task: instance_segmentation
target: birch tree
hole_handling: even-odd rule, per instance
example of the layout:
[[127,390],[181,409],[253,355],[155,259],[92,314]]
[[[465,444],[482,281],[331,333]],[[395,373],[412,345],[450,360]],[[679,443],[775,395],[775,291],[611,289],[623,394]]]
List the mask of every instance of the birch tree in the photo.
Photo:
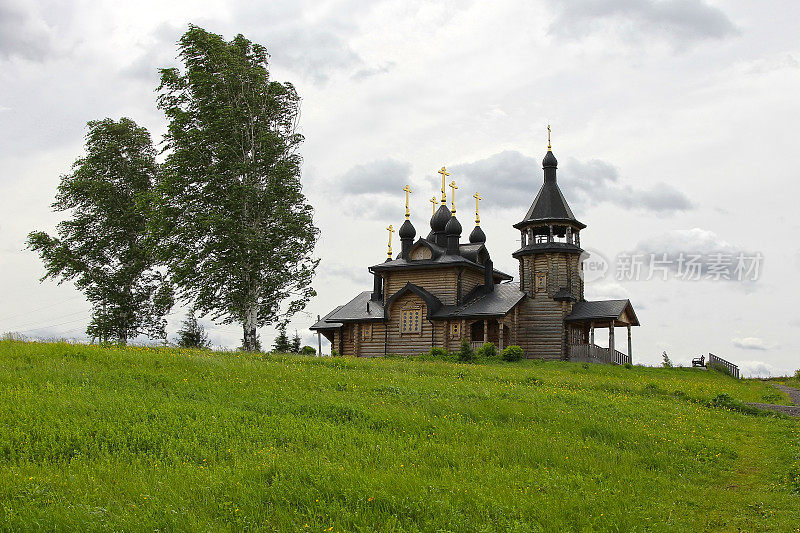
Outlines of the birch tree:
[[86,334],[104,341],[112,340],[124,344],[132,337],[143,334],[153,338],[165,338],[166,315],[173,304],[172,293],[162,273],[156,266],[154,241],[148,235],[149,199],[157,171],[156,154],[149,133],[130,119],[124,117],[118,121],[110,119],[89,122],[86,140],[86,156],[77,160],[69,174],[62,176],[55,201],[52,206],[56,211],[69,212],[71,216],[57,225],[56,237],[41,231],[30,232],[27,242],[28,248],[38,253],[44,262],[46,273],[42,279],[72,280],[92,304],[92,313]]
[[241,323],[244,349],[252,351],[258,348],[257,328],[272,323],[281,323],[303,308],[314,294],[310,282],[318,262],[311,257],[318,232],[313,223],[313,211],[303,194],[300,180],[301,158],[297,151],[304,138],[297,132],[300,100],[293,85],[271,80],[266,49],[240,35],[228,42],[219,36],[192,25],[178,42],[183,68],[162,68],[158,104],[170,121],[165,141],[166,158],[158,185],[158,206],[154,226],[179,296],[203,314],[225,323]]

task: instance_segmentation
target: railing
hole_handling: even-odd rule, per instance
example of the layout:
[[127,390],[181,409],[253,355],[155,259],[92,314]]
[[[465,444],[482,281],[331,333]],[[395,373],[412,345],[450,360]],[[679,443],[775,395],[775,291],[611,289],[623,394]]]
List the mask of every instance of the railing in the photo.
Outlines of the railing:
[[475,351],[482,347],[484,343],[484,341],[472,341],[471,340],[470,345],[473,351]]
[[578,344],[570,346],[570,359],[596,359],[604,363],[609,364],[623,365],[631,362],[630,356],[616,350],[612,351],[608,348],[601,347],[593,344]]
[[728,369],[732,376],[738,379],[739,377],[739,370],[738,366],[715,355],[709,352],[708,363],[708,367],[714,364],[720,365]]

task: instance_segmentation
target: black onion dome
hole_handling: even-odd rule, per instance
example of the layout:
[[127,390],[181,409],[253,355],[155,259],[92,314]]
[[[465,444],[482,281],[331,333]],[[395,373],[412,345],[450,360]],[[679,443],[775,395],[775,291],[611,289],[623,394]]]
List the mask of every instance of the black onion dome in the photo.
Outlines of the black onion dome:
[[557,167],[557,160],[552,151],[548,150],[548,151],[542,162],[543,168],[553,168]]
[[449,209],[445,205],[441,205],[431,219],[431,223],[430,224],[433,232],[444,232],[446,226],[452,215]]
[[455,215],[451,215],[451,217],[447,223],[445,229],[445,233],[449,236],[453,235],[454,236],[460,236],[462,232],[462,227]]
[[476,225],[472,231],[469,237],[469,241],[474,244],[479,243],[486,243],[486,236],[480,226]]
[[413,239],[416,235],[416,231],[413,225],[410,220],[406,219],[400,228],[398,234],[401,239]]

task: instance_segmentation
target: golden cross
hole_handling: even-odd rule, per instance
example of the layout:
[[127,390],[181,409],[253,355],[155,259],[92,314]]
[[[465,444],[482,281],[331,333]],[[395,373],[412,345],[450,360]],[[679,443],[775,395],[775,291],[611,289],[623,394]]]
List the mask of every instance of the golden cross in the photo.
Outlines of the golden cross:
[[437,202],[437,200],[435,196],[428,200],[432,203],[432,214],[435,214]]
[[409,195],[412,191],[412,190],[407,183],[403,189],[406,193],[406,203],[405,207],[406,207],[405,217],[408,221],[410,215],[409,204]]
[[476,192],[473,196],[476,200],[476,209],[475,214],[476,212],[476,217],[475,221],[476,225],[480,225],[479,210],[479,202],[482,198],[478,192]]
[[450,186],[452,191],[451,200],[452,210],[451,208],[451,213],[455,214],[456,213],[455,202],[455,190],[459,188],[454,180],[448,185]]
[[387,255],[390,260],[392,257],[392,234],[395,230],[391,224],[387,227],[387,229],[389,233],[388,246],[388,250]]
[[438,172],[438,173],[442,175],[442,186],[441,190],[442,194],[442,198],[441,201],[442,205],[446,205],[446,196],[445,187],[446,177],[450,175],[450,173],[446,171],[446,169],[444,165]]
[[551,128],[549,124],[548,124],[547,128],[548,132],[548,151],[551,151],[551,138],[550,140],[551,132]]

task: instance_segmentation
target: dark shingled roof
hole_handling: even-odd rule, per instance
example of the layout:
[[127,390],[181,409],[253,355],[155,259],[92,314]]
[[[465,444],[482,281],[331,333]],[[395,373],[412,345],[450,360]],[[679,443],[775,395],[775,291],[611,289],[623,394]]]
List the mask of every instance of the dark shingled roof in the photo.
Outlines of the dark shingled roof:
[[373,320],[382,320],[384,315],[383,306],[382,301],[375,301],[371,300],[372,291],[364,291],[358,295],[345,305],[339,307],[326,317],[329,322],[343,322]]
[[341,323],[329,321],[329,318],[344,306],[337,306],[334,310],[330,312],[319,320],[308,329],[315,330],[336,329],[344,325]]
[[503,283],[495,286],[493,291],[486,292],[481,285],[469,295],[466,303],[456,306],[443,306],[432,318],[462,318],[486,316],[501,316],[506,314],[525,297],[525,293],[520,290],[518,283]]
[[571,223],[582,229],[586,226],[577,220],[562,193],[556,181],[556,168],[557,164],[553,153],[549,151],[543,163],[545,171],[545,181],[523,220],[513,226],[518,229],[527,224],[535,222],[562,222]]
[[[369,267],[369,271],[376,272],[403,269],[423,269],[441,267],[458,266],[460,265],[472,267],[483,271],[485,266],[470,259],[473,257],[477,259],[478,252],[483,245],[467,244],[461,244],[459,249],[463,251],[464,256],[443,254],[437,256],[436,254],[441,248],[426,241],[424,244],[430,247],[434,253],[432,259],[418,260],[406,260],[400,257]],[[504,280],[512,280],[513,277],[496,269],[493,269],[495,277]],[[419,239],[415,246],[423,239]]]
[[554,252],[580,254],[584,252],[584,250],[575,244],[558,242],[545,242],[543,243],[532,243],[524,246],[512,253],[512,257],[516,258],[520,256],[533,252],[537,252],[541,253],[546,252]]
[[618,320],[627,309],[628,309],[633,321],[630,325],[639,326],[639,322],[628,299],[622,299],[620,300],[588,301],[575,302],[571,314],[566,317],[566,321],[614,320]]

